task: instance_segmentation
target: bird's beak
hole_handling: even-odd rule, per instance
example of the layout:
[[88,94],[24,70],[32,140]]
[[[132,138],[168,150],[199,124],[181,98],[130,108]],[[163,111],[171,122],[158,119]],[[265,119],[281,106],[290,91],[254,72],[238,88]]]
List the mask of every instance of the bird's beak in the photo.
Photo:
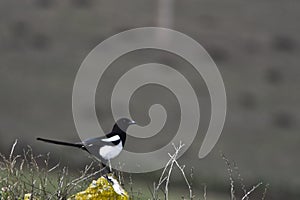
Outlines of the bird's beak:
[[130,125],[136,124],[136,122],[132,120],[129,124]]

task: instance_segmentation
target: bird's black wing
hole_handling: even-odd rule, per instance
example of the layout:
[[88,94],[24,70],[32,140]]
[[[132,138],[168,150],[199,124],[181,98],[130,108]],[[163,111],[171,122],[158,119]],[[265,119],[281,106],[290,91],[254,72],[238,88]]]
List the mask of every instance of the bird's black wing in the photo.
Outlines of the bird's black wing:
[[114,146],[112,145],[117,145],[120,141],[120,135],[119,137],[116,133],[112,133],[112,132],[104,136],[98,137],[87,139],[82,142],[83,145],[87,147],[90,146],[96,146],[100,147],[105,145]]

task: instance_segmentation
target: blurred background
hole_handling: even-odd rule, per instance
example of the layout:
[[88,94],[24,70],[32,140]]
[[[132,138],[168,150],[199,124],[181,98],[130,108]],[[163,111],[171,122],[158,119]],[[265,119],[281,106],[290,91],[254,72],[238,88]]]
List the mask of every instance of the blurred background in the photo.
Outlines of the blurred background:
[[[148,1],[142,0],[124,1],[69,0],[65,1],[53,0],[1,0],[0,5],[0,152],[8,153],[14,140],[19,139],[18,151],[30,144],[36,154],[51,152],[53,163],[61,162],[76,170],[90,161],[85,154],[72,149],[43,144],[34,140],[38,136],[74,141],[79,139],[74,125],[72,113],[72,91],[74,79],[81,63],[87,54],[100,42],[113,35],[132,28],[148,26],[162,26],[183,32],[203,45],[216,63],[223,77],[228,99],[228,110],[224,130],[214,150],[205,158],[200,160],[196,157],[203,137],[200,132],[192,146],[179,161],[187,165],[186,169],[194,168],[194,187],[197,194],[201,194],[205,183],[208,189],[208,196],[221,199],[228,198],[230,185],[227,172],[227,167],[220,155],[220,151],[237,164],[248,187],[260,181],[269,184],[268,199],[299,199],[300,176],[299,172],[300,164],[299,156],[300,148],[299,122],[300,116],[300,67],[300,35],[299,16],[300,2],[295,0],[286,1],[274,0],[247,1],[243,0],[227,0],[223,1],[213,0],[162,0]],[[140,187],[150,185],[159,178],[159,171],[147,174],[132,175]],[[102,101],[101,94],[97,93],[97,113],[101,113],[101,121],[109,128],[114,123],[106,119],[106,108]],[[152,57],[171,66],[177,66],[180,62],[166,54],[151,52]],[[149,51],[130,56],[121,63],[128,66],[137,59],[149,58]],[[181,193],[183,178],[175,175],[172,179],[172,191]],[[204,82],[199,82],[199,89],[203,98],[201,104],[209,104],[209,96]],[[202,116],[209,118],[209,109],[204,108]]]

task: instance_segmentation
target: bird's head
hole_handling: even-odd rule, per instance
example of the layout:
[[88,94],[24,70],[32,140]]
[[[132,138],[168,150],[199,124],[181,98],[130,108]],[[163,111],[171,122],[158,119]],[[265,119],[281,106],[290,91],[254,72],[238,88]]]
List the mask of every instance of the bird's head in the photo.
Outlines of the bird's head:
[[125,132],[126,132],[126,131],[130,125],[136,124],[136,122],[127,118],[122,118],[118,120],[117,121],[113,128],[113,132],[116,131],[116,132],[120,131],[120,129]]

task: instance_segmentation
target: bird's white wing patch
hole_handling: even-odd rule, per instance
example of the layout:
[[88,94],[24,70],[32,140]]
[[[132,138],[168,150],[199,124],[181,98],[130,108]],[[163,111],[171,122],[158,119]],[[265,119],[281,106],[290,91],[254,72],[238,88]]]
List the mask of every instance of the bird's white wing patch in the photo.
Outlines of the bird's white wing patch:
[[105,138],[101,140],[104,142],[113,142],[119,140],[120,140],[120,139],[119,135],[115,135],[115,136],[109,138]]
[[122,142],[121,141],[118,145],[114,146],[110,146],[106,145],[100,148],[99,151],[100,156],[106,160],[110,160],[114,158],[120,154],[123,148],[122,146]]

